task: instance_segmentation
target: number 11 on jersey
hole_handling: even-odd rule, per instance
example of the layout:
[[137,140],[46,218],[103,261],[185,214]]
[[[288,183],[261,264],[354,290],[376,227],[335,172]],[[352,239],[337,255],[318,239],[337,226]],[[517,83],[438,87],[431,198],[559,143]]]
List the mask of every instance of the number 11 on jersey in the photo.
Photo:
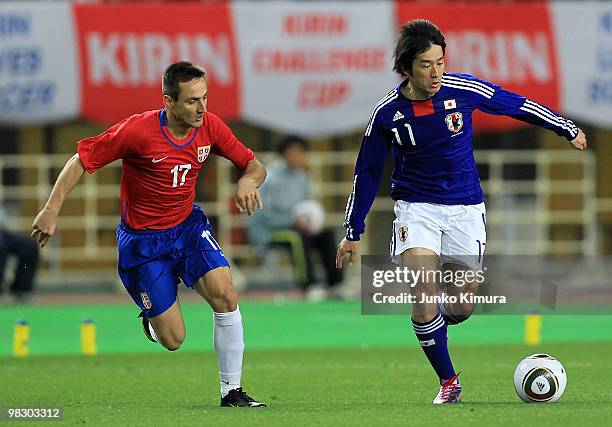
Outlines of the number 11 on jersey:
[[[407,128],[409,135],[410,140],[413,146],[417,145],[416,144],[413,134],[412,129],[409,123],[404,123],[404,126]],[[393,128],[390,130],[392,130],[399,145],[403,146],[398,129],[397,128]]]

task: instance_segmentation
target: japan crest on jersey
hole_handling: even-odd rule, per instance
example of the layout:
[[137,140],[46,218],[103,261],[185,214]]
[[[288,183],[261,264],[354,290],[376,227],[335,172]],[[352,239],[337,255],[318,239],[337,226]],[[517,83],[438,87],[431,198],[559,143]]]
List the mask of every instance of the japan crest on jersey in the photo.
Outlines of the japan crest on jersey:
[[454,112],[450,114],[449,114],[445,117],[445,121],[449,130],[453,132],[459,132],[461,129],[463,125],[462,113],[460,112]]
[[204,162],[208,156],[210,152],[210,145],[205,145],[207,146],[201,146],[197,147],[197,153],[198,161],[200,162]]

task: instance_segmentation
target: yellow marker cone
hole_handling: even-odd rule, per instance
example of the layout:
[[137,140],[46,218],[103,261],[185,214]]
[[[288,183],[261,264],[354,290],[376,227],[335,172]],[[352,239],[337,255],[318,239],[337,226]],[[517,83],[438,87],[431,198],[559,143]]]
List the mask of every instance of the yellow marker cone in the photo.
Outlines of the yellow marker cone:
[[96,327],[94,322],[90,319],[84,319],[81,323],[80,329],[81,341],[81,347],[83,355],[97,355],[96,336]]
[[13,354],[16,357],[26,357],[29,353],[30,327],[26,320],[21,319],[16,322],[14,331]]
[[541,336],[542,316],[538,314],[528,314],[525,319],[525,344],[530,345],[539,345],[542,341]]

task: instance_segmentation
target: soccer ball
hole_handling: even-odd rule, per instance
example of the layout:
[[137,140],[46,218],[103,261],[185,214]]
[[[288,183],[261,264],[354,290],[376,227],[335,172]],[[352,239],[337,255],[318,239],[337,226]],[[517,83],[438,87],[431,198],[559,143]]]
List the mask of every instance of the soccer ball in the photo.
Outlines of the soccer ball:
[[305,227],[305,231],[310,234],[317,234],[322,231],[325,223],[325,212],[321,204],[314,200],[305,200],[296,204],[293,209],[292,215],[295,220],[299,220],[301,224]]
[[514,381],[515,389],[519,397],[524,401],[528,403],[552,403],[557,401],[564,393],[567,381],[566,371],[560,362],[553,357],[547,354],[533,354],[523,359],[518,365],[514,374]]

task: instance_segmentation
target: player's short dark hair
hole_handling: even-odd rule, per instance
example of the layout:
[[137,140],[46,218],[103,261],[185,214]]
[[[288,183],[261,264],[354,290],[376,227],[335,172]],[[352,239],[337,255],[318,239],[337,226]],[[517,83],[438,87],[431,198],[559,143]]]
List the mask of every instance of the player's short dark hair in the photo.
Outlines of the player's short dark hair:
[[288,149],[294,146],[300,146],[303,150],[307,151],[309,147],[307,141],[302,137],[295,134],[291,134],[284,137],[280,142],[278,146],[277,150],[280,155],[284,155]]
[[427,51],[432,44],[441,46],[443,53],[445,52],[446,44],[445,39],[439,28],[429,20],[423,19],[415,19],[410,21],[401,27],[400,33],[394,53],[394,65],[393,70],[398,73],[404,75],[407,73],[412,76],[412,64],[417,55]]
[[173,100],[178,100],[180,93],[180,88],[179,83],[183,82],[187,82],[197,78],[203,78],[206,76],[206,72],[203,67],[191,63],[187,61],[179,61],[168,66],[164,72],[163,77],[162,86],[163,94],[170,96]]

